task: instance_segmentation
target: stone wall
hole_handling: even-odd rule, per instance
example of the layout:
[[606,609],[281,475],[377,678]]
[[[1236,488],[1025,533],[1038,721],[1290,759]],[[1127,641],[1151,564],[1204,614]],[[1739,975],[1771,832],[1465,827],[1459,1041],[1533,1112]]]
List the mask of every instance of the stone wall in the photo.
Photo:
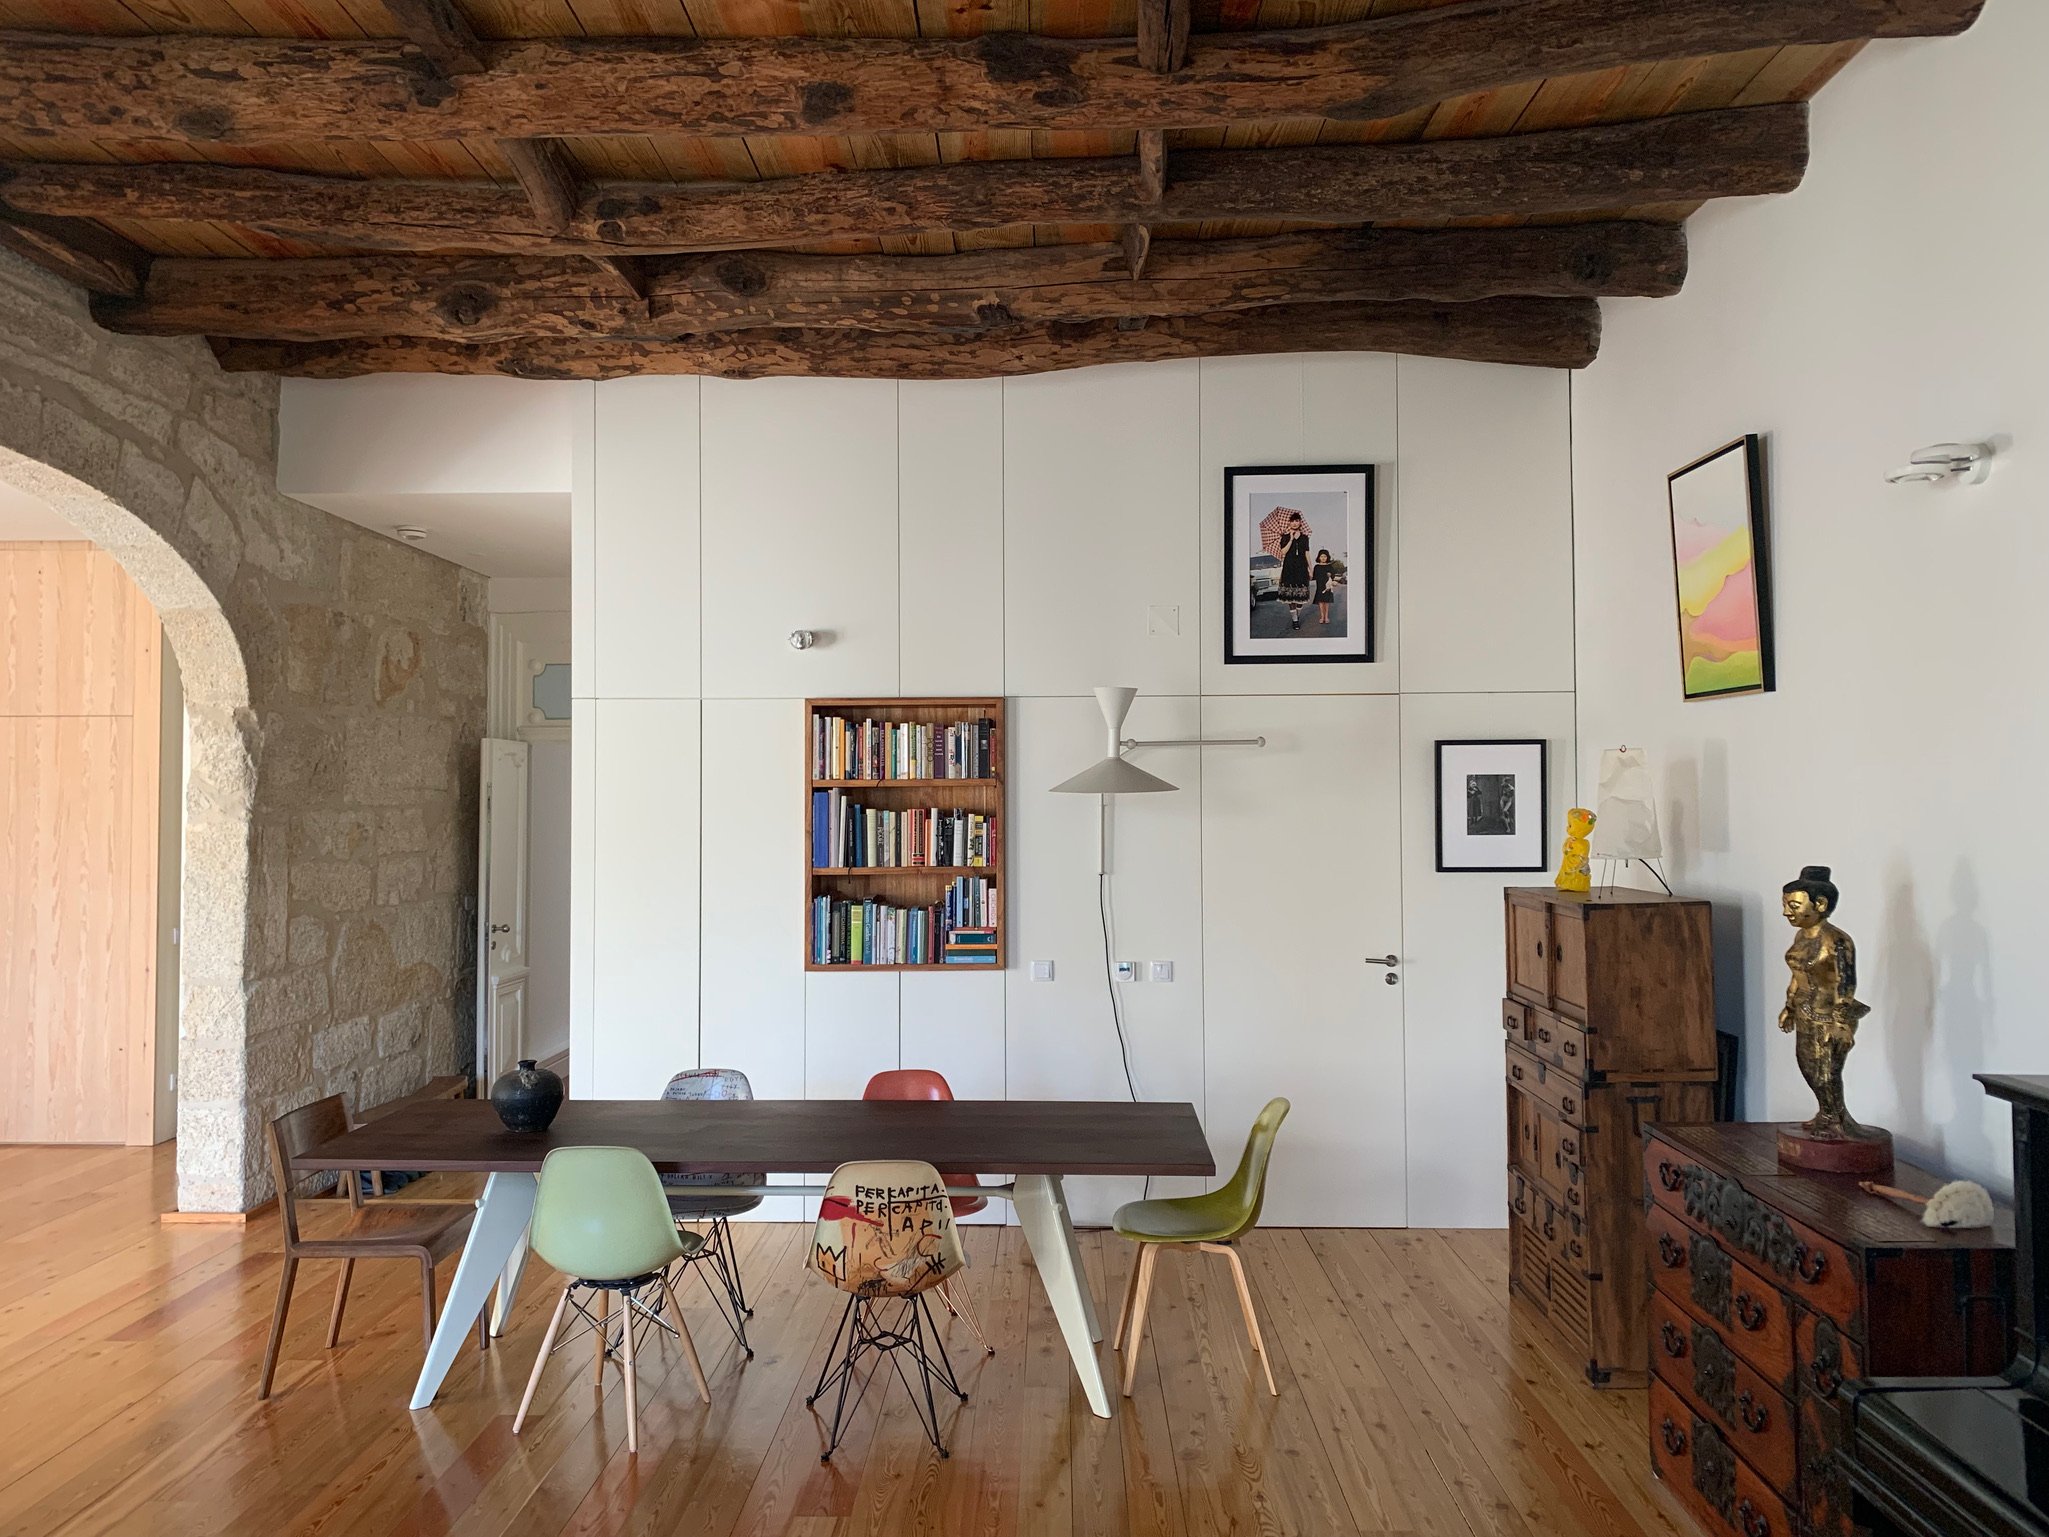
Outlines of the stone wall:
[[481,577],[279,495],[275,488],[275,379],[222,373],[202,342],[115,337],[93,327],[80,292],[0,252],[0,477],[42,497],[124,564],[162,615],[187,688],[188,782],[179,1061],[179,1193],[183,1210],[242,1210],[270,1189],[260,1127],[273,1115],[331,1091],[370,1106],[471,1062],[477,753],[486,707],[485,587]]

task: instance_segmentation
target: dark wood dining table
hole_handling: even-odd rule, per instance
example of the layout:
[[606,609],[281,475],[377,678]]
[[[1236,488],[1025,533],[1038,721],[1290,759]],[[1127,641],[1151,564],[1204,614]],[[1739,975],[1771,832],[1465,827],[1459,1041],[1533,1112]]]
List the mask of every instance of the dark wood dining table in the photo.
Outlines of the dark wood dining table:
[[[1076,1245],[1062,1178],[1074,1175],[1214,1175],[1215,1163],[1194,1106],[1185,1102],[752,1100],[716,1101],[570,1100],[545,1133],[506,1131],[487,1101],[464,1100],[412,1105],[310,1149],[293,1159],[294,1170],[397,1170],[481,1172],[488,1178],[411,1401],[414,1410],[430,1405],[495,1286],[492,1333],[502,1332],[520,1281],[540,1168],[549,1152],[566,1146],[627,1146],[643,1152],[660,1173],[828,1173],[843,1163],[871,1159],[918,1159],[953,1174],[995,1177],[976,1187],[984,1196],[1010,1199],[1093,1413],[1108,1418],[1111,1404],[1094,1347],[1103,1334]],[[748,1188],[763,1194],[820,1194],[824,1186],[778,1182]]]

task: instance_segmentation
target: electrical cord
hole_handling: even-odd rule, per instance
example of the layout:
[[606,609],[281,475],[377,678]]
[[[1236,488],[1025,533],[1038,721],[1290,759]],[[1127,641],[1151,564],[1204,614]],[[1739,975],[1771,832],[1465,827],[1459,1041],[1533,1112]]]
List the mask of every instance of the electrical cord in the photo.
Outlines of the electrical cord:
[[[1108,888],[1109,876],[1107,871],[1098,871],[1098,903],[1103,942],[1104,972],[1123,1071],[1131,1100],[1135,1104],[1139,1102],[1130,1060],[1129,1042],[1121,1012],[1121,1006],[1112,957],[1111,929],[1109,915]],[[1150,1199],[1151,1175],[1146,1175],[1142,1189],[1142,1199]]]

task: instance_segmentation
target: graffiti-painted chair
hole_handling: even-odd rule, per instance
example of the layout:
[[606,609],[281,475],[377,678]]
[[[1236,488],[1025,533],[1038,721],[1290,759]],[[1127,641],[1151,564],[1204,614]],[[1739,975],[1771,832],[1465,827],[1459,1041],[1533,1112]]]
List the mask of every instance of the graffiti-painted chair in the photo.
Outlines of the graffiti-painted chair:
[[[966,1266],[944,1181],[931,1164],[915,1161],[864,1161],[841,1165],[833,1174],[819,1210],[811,1266],[849,1297],[807,1407],[833,1390],[836,1394],[832,1425],[821,1461],[830,1461],[853,1410],[887,1362],[910,1393],[924,1430],[941,1457],[949,1455],[941,1435],[933,1383],[965,1402],[967,1394],[959,1385],[930,1312],[926,1296]],[[906,1354],[919,1371],[915,1386],[901,1361]]]
[[[766,1183],[767,1173],[662,1174],[670,1208],[679,1224],[702,1224],[702,1246],[686,1252],[680,1263],[700,1276],[747,1358],[755,1355],[747,1336],[747,1321],[754,1313],[747,1299],[728,1219],[759,1208],[763,1199],[759,1194],[727,1192],[719,1187],[758,1186]],[[677,1073],[668,1081],[661,1098],[668,1101],[753,1100],[751,1084],[744,1072],[727,1068],[700,1068]]]
[[[946,1077],[932,1069],[900,1069],[877,1072],[864,1088],[863,1100],[952,1101],[954,1097]],[[939,1287],[939,1295],[949,1314],[964,1321],[986,1353],[994,1356],[996,1348],[988,1342],[965,1292],[947,1284]],[[951,1197],[951,1208],[956,1219],[986,1209],[987,1197],[955,1195]],[[979,1184],[978,1175],[943,1172],[944,1183],[955,1188]]]

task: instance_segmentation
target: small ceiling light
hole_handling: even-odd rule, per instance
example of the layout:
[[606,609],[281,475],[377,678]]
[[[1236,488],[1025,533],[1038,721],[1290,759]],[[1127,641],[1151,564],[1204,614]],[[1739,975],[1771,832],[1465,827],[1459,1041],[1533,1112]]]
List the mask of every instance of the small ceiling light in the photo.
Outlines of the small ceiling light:
[[396,525],[392,531],[397,538],[407,543],[421,543],[429,537],[429,529],[414,525]]
[[1890,484],[1938,483],[1957,478],[1965,484],[1981,484],[1990,473],[1993,448],[1987,443],[1942,443],[1919,449],[1913,453],[1909,463],[1887,473],[1884,479]]

